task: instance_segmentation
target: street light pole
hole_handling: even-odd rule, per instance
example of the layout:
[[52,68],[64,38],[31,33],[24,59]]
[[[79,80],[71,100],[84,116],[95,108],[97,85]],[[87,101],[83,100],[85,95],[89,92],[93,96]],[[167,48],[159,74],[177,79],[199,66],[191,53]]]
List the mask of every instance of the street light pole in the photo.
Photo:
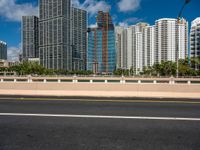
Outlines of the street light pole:
[[[184,9],[187,4],[190,3],[191,0],[185,0],[185,2],[180,11],[178,16],[177,21],[178,26],[177,35],[178,37],[179,29],[180,19],[182,15]],[[179,46],[178,42],[179,44],[178,38],[177,36],[177,42],[176,41],[177,45],[176,43],[177,47],[176,45],[177,51],[177,65],[176,76],[178,79],[179,75],[179,49],[178,44]]]

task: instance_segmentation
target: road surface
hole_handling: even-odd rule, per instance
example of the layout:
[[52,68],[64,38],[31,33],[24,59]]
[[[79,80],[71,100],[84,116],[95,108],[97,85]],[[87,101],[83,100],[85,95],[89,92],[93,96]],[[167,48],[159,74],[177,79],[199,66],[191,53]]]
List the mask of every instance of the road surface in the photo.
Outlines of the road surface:
[[23,99],[17,98],[0,98],[0,150],[200,150],[200,101],[179,101],[139,100],[109,100],[81,99],[75,100],[71,99],[63,100],[56,100],[49,98],[27,98]]

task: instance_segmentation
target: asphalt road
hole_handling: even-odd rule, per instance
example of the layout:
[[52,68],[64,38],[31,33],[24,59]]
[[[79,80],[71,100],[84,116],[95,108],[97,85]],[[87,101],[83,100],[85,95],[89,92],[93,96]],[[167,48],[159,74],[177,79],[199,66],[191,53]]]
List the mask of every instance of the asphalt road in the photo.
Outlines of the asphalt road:
[[169,101],[139,100],[141,101],[133,100],[111,100],[107,101],[101,100],[95,101],[81,99],[77,101],[68,99],[67,101],[60,100],[58,101],[54,100],[48,101],[48,98],[43,100],[39,98],[35,99],[28,99],[0,98],[0,150],[200,150],[200,101]]

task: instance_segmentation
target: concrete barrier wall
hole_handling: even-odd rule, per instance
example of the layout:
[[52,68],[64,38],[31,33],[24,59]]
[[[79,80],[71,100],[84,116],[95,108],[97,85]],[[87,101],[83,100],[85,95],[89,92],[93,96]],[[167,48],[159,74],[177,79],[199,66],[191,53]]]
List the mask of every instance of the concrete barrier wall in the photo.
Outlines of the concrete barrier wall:
[[[59,96],[89,96],[112,97],[157,97],[162,98],[160,97],[167,98],[195,98],[200,99],[200,86],[199,79],[159,79],[161,78],[155,79],[147,79],[141,78],[143,79],[129,78],[92,78],[94,79],[88,78],[11,78],[5,77],[7,78],[1,78],[0,87],[0,95],[28,95]],[[104,83],[98,82],[92,82],[100,79]],[[158,83],[158,81],[166,81],[166,83]],[[123,81],[131,81],[131,83],[127,83]],[[63,80],[64,82],[60,82]]]
[[134,91],[153,92],[173,92],[171,93],[180,92],[188,93],[199,92],[200,94],[200,85],[181,85],[173,84],[175,85],[165,84],[108,84],[96,83],[98,84],[92,83],[94,84],[86,83],[76,83],[78,84],[70,83],[0,83],[0,90],[39,90],[37,91],[43,90],[47,90],[51,91],[55,90],[60,91],[58,90],[73,91],[120,91],[120,92],[125,91]]

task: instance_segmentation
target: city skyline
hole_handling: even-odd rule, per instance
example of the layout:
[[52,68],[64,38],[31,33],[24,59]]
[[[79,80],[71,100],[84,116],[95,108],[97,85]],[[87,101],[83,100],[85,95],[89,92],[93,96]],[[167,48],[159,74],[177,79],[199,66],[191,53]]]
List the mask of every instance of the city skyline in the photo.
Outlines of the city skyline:
[[[96,10],[100,9],[104,9],[111,7],[110,12],[113,19],[114,24],[126,25],[127,24],[131,25],[141,21],[146,22],[152,25],[154,21],[160,18],[170,17],[175,19],[182,4],[183,0],[175,1],[176,2],[170,1],[160,3],[162,2],[157,1],[148,0],[134,1],[129,2],[129,0],[117,0],[114,5],[113,2],[89,0],[83,2],[82,0],[79,3],[77,0],[73,0],[73,3],[80,7],[86,8],[89,13],[89,26],[95,23]],[[37,0],[33,1],[27,0],[21,0],[19,3],[19,0],[10,0],[3,3],[3,1],[0,1],[0,9],[1,7],[0,16],[0,22],[1,26],[0,33],[0,39],[8,43],[8,51],[9,59],[16,59],[16,54],[21,46],[21,38],[20,34],[21,32],[19,16],[22,15],[34,15],[37,9]],[[198,9],[198,0],[193,0],[186,9],[183,15],[189,23],[197,17],[199,16]],[[6,9],[3,8],[5,5],[14,9],[8,14]],[[127,8],[121,7],[126,5],[127,3],[131,4]],[[28,7],[28,14],[25,14],[27,9]],[[16,13],[11,14],[15,9]],[[165,10],[170,8],[170,12]],[[19,11],[22,7],[24,10]],[[155,11],[161,11],[158,13]],[[173,4],[174,5],[170,5],[170,3]],[[164,5],[166,7],[161,7]],[[149,6],[150,4],[151,2],[151,6]]]

